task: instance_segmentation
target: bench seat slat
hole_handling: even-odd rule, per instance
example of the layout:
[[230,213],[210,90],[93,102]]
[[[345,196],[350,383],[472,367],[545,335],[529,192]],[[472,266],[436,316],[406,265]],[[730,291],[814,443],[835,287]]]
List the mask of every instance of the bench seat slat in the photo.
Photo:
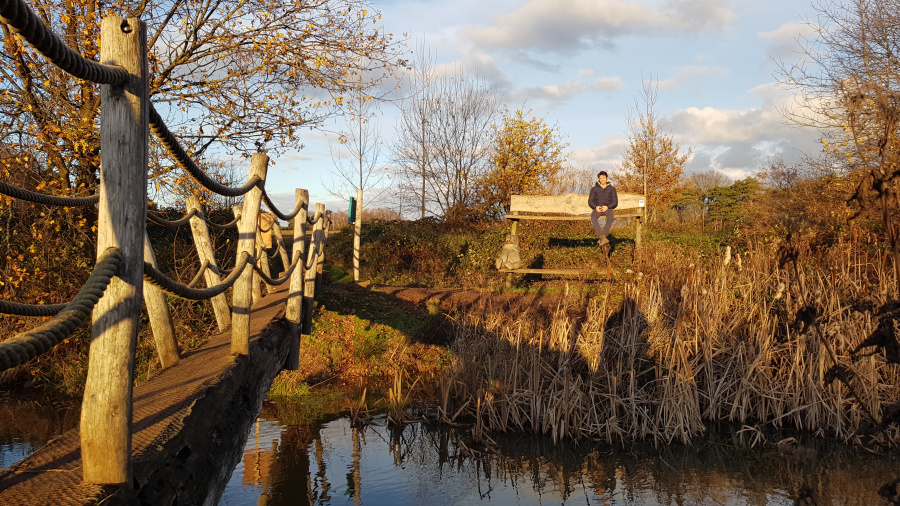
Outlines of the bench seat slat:
[[[508,220],[542,220],[565,221],[588,221],[591,215],[563,216],[524,215],[508,214],[504,216]],[[641,209],[637,209],[615,210],[614,217],[616,219],[620,218],[639,217],[643,216]]]
[[537,269],[522,268],[518,269],[500,269],[499,272],[504,273],[531,274],[565,275],[576,276],[589,273],[596,273],[597,271],[573,269]]

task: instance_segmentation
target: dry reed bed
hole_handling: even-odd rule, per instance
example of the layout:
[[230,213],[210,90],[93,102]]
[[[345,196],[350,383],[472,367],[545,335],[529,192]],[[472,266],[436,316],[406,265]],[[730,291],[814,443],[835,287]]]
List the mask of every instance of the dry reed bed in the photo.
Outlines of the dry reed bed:
[[812,256],[791,248],[764,246],[733,258],[727,253],[698,269],[699,259],[668,250],[649,251],[637,264],[645,273],[622,275],[629,277],[598,297],[567,296],[554,312],[511,314],[486,308],[465,310],[456,315],[454,349],[459,359],[444,384],[442,406],[447,419],[464,412],[475,417],[474,435],[479,439],[489,431],[527,431],[550,435],[553,439],[590,437],[612,442],[649,438],[655,442],[688,441],[704,431],[707,420],[744,423],[742,434],[750,444],[763,437],[763,426],[788,426],[847,441],[868,444],[893,444],[900,440],[900,431],[889,415],[900,402],[900,365],[888,361],[890,353],[876,347],[857,348],[881,326],[894,341],[894,313],[888,296],[897,289],[883,256],[868,257],[858,245],[840,245]]

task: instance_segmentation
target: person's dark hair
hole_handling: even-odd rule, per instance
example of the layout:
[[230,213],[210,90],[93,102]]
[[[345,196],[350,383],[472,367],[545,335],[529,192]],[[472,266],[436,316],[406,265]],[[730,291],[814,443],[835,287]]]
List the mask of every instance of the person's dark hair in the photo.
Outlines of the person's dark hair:
[[607,176],[608,178],[608,175],[606,171],[600,171],[597,175],[598,179],[601,176]]

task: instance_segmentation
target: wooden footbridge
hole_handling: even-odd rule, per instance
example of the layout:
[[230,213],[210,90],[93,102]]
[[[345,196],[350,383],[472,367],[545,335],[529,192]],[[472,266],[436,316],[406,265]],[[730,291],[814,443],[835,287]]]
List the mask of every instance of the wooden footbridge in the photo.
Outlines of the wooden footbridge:
[[[283,367],[297,367],[301,331],[309,332],[312,303],[321,273],[330,220],[321,203],[310,217],[307,191],[296,189],[295,209],[286,214],[279,211],[266,193],[267,155],[253,154],[248,181],[240,188],[224,186],[208,175],[189,157],[149,101],[146,27],[141,21],[110,16],[102,21],[100,63],[89,60],[69,49],[22,0],[0,0],[0,20],[62,70],[76,78],[101,84],[101,167],[98,193],[82,197],[50,197],[0,182],[0,194],[40,204],[64,206],[97,206],[97,262],[79,294],[66,305],[32,305],[0,300],[0,313],[53,318],[38,327],[0,342],[0,371],[21,366],[67,338],[90,317],[92,321],[89,365],[79,428],[61,436],[24,461],[0,473],[0,504],[131,504],[214,503],[238,458],[246,430],[257,414],[272,379]],[[151,133],[185,172],[210,191],[230,197],[243,196],[243,204],[234,207],[235,221],[219,225],[207,219],[197,198],[186,199],[186,216],[173,222],[147,209],[147,174]],[[145,225],[148,219],[163,226],[190,226],[202,268],[190,284],[179,283],[158,270]],[[179,352],[165,294],[196,300],[211,300],[221,333],[201,348],[187,353]],[[135,388],[133,370],[136,341],[142,306],[146,306],[163,371],[150,381]],[[209,227],[238,229],[236,262],[230,272],[217,265],[208,231]],[[273,234],[286,271],[275,280],[268,270],[268,255],[261,241],[263,233]],[[280,219],[296,222],[292,240],[284,241],[277,225],[260,230],[261,203]],[[208,288],[194,288],[203,275]],[[269,293],[263,297],[261,282]]]

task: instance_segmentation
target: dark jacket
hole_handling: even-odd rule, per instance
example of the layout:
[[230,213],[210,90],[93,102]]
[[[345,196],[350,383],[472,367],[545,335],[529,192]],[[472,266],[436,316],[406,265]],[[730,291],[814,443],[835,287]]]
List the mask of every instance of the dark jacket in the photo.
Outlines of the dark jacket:
[[606,206],[611,209],[615,209],[618,204],[616,189],[609,183],[605,188],[600,186],[599,183],[595,183],[595,185],[591,190],[589,196],[588,204],[593,211],[598,206]]

